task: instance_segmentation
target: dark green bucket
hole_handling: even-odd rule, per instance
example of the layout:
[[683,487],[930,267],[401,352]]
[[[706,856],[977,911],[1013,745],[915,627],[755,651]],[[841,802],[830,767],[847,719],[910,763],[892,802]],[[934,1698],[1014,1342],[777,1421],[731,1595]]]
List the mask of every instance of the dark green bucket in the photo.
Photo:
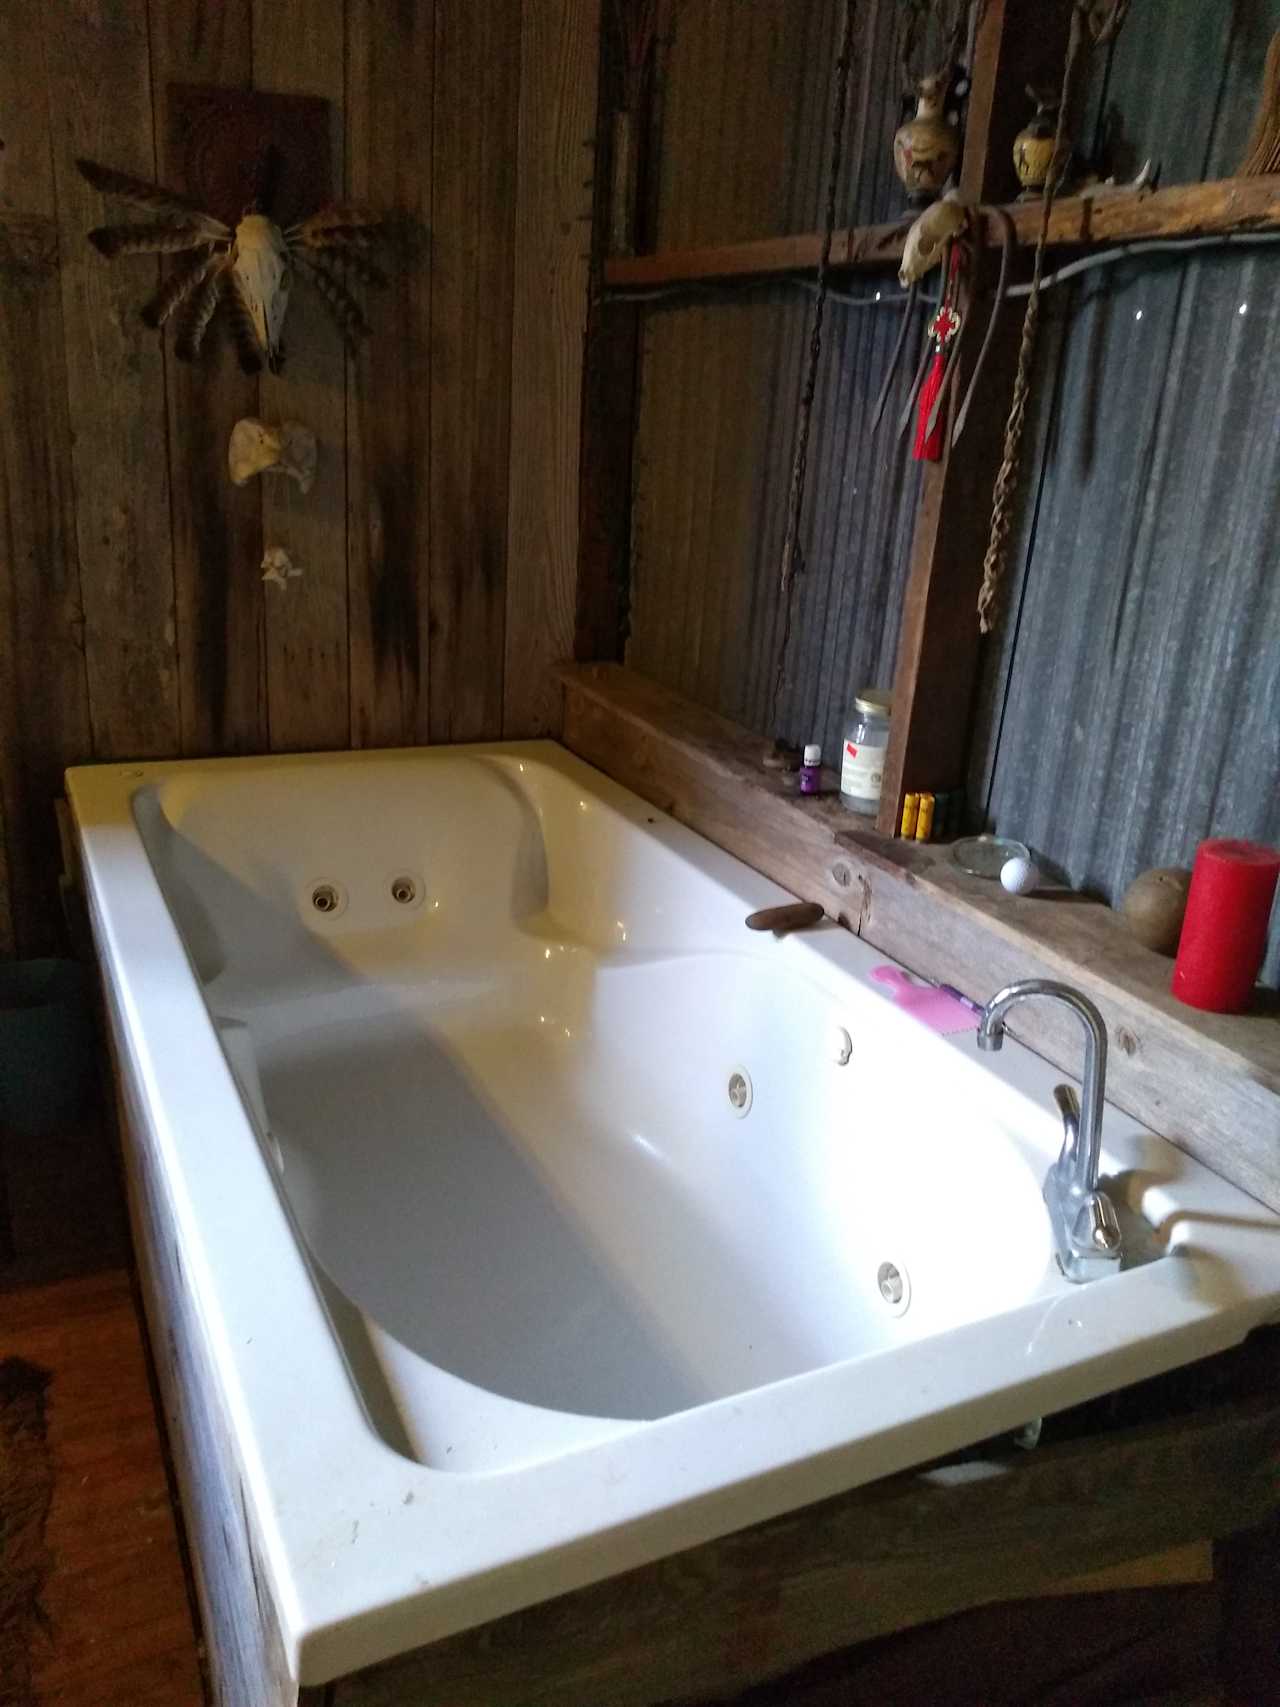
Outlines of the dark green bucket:
[[90,998],[91,982],[85,967],[62,958],[0,962],[0,1125],[29,1138],[47,1135],[77,1116],[85,1106],[93,1081],[95,1065],[95,1037]]

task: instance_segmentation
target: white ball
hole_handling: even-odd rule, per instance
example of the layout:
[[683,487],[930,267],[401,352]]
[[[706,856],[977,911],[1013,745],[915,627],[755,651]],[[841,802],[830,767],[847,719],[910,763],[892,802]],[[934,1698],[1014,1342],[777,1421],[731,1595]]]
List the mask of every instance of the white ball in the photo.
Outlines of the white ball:
[[1031,861],[1021,856],[1013,856],[1003,864],[1000,873],[1001,886],[1008,892],[1017,895],[1025,895],[1033,892],[1039,883],[1041,875],[1036,865]]

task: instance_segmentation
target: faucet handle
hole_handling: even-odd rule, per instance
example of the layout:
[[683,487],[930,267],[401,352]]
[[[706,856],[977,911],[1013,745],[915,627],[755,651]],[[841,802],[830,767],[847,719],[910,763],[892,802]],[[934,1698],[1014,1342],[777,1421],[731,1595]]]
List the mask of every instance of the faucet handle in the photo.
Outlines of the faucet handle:
[[1078,1250],[1091,1250],[1101,1256],[1112,1258],[1118,1257],[1123,1239],[1117,1215],[1108,1195],[1097,1189],[1087,1199],[1078,1213],[1073,1230],[1073,1240]]

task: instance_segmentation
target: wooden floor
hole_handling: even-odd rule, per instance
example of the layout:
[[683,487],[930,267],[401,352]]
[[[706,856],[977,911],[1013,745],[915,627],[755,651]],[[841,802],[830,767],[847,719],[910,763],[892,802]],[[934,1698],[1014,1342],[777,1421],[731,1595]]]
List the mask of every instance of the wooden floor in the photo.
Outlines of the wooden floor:
[[[120,1269],[0,1294],[0,1355],[21,1357],[48,1371],[47,1440],[54,1461],[54,1493],[45,1536],[51,1566],[40,1598],[48,1624],[31,1628],[32,1701],[42,1707],[201,1707],[204,1699],[197,1657],[197,1642],[129,1274]],[[0,1702],[10,1700],[0,1679]]]

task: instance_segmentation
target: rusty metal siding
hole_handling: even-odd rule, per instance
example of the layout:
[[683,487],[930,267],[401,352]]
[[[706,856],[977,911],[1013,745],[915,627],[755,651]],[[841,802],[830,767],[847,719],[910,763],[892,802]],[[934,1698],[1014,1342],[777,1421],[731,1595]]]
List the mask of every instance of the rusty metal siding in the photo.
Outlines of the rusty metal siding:
[[[1280,367],[1280,244],[1097,271],[1050,295],[1037,384],[1037,422],[1003,631],[987,652],[970,783],[971,800],[992,827],[1030,842],[1065,879],[1114,903],[1140,869],[1191,862],[1197,842],[1213,834],[1280,842],[1280,425],[1275,386]],[[1162,160],[1166,183],[1226,173],[1238,163],[1252,118],[1266,45],[1280,22],[1280,3],[1223,5],[1196,0],[1158,9],[1134,8],[1110,62],[1093,67],[1092,111],[1123,111],[1129,167],[1149,154]],[[1276,910],[1265,977],[1280,983],[1280,909]]]
[[[1099,271],[1048,295],[1019,542],[1012,557],[1005,628],[986,648],[970,804],[998,828],[1026,838],[1071,882],[1115,901],[1138,869],[1189,860],[1200,838],[1230,832],[1280,842],[1280,543],[1277,513],[1280,245]],[[762,732],[769,731],[778,623],[777,578],[808,304],[797,291],[775,285],[755,293],[648,309],[636,458],[633,665]],[[666,246],[815,228],[820,216],[835,0],[795,9],[785,0],[708,0],[679,11],[663,140],[660,240]],[[892,678],[919,472],[888,432],[870,443],[865,424],[894,337],[894,314],[832,306],[813,428],[805,552],[780,729],[795,740],[819,737],[834,757],[843,713],[856,686]],[[1179,0],[1176,5],[1135,4],[1115,49],[1091,61],[1077,128],[1084,150],[1124,176],[1153,155],[1167,184],[1231,172],[1243,152],[1280,0]],[[863,6],[840,217],[853,222],[889,218],[899,207],[887,149],[897,116],[890,0]],[[1280,918],[1266,975],[1280,983]],[[858,279],[852,289],[893,288],[891,279]]]

